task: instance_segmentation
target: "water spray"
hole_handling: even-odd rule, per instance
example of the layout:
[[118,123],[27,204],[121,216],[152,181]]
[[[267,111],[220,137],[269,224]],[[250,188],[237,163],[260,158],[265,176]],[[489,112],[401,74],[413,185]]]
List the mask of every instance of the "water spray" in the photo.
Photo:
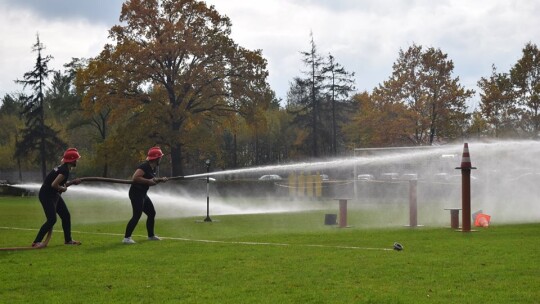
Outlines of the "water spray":
[[[461,231],[460,216],[461,205],[457,205],[460,196],[474,200],[478,208],[490,209],[492,215],[497,217],[498,223],[529,222],[537,222],[540,217],[540,209],[532,198],[540,195],[540,191],[537,185],[540,181],[540,163],[535,156],[540,152],[540,143],[533,141],[508,141],[504,142],[485,143],[479,142],[474,144],[481,152],[475,165],[482,168],[484,173],[475,177],[471,167],[462,169],[470,172],[470,187],[459,187],[464,177],[454,170],[460,163],[456,161],[463,149],[463,144],[439,146],[421,149],[402,149],[392,154],[387,154],[384,149],[377,156],[370,153],[337,159],[329,159],[325,161],[303,162],[216,171],[170,178],[169,179],[201,180],[199,196],[204,196],[203,179],[229,175],[233,177],[278,171],[283,172],[326,170],[340,170],[345,182],[351,185],[350,189],[333,182],[326,184],[329,190],[324,197],[329,199],[343,197],[360,200],[353,205],[349,202],[349,207],[370,207],[371,200],[383,199],[391,203],[398,199],[406,204],[406,192],[393,194],[394,186],[376,188],[369,184],[383,181],[371,180],[359,183],[355,173],[353,181],[350,177],[351,173],[356,166],[364,173],[391,172],[397,171],[381,171],[380,167],[387,170],[418,170],[417,203],[415,204],[413,187],[409,184],[409,226],[427,223],[448,226],[448,211],[450,211],[450,226]],[[291,204],[286,201],[276,207],[274,200],[271,206],[264,206],[248,204],[238,206],[238,200],[224,200],[217,190],[213,203],[213,213],[217,215],[299,211],[316,209],[327,210],[320,206]],[[173,194],[157,192],[164,197],[157,201],[162,201],[164,206],[181,208],[184,216],[188,213],[192,216],[201,215],[201,200],[187,194],[193,189],[187,189],[179,194],[178,190]],[[114,189],[116,197],[125,198],[125,190],[121,184],[131,184],[130,180],[122,180],[82,177],[83,186],[76,187],[77,192],[69,191],[75,195],[103,195],[102,191],[91,184],[95,182],[110,183],[105,187],[113,187],[114,183],[119,183]],[[41,185],[35,184],[6,185],[6,186],[36,190]],[[467,214],[471,207],[469,202],[468,208],[463,215],[464,223],[472,222],[470,229],[474,229],[474,220]],[[353,197],[352,185],[362,184],[362,192]],[[233,193],[231,194],[248,200],[251,194]],[[340,193],[337,197],[330,191],[335,189]],[[515,160],[516,154],[520,154],[519,163]],[[421,204],[425,197],[430,204]],[[475,187],[474,193],[470,193],[471,187]],[[207,194],[207,207],[210,200]],[[452,155],[452,159],[443,156]],[[228,186],[225,182],[219,186]],[[453,207],[453,211],[444,207]],[[442,209],[444,216],[440,216]],[[393,164],[398,164],[395,169]],[[409,171],[401,173],[413,173]]]

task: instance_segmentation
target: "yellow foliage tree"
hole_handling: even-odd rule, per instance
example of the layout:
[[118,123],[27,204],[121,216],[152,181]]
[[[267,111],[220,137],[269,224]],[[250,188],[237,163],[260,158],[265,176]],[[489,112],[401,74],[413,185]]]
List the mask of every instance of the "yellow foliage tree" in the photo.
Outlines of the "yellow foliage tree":
[[[183,162],[189,131],[205,120],[216,120],[215,117],[235,110],[230,99],[247,93],[257,96],[260,92],[260,84],[267,80],[266,61],[262,58],[260,50],[250,51],[236,44],[230,37],[231,23],[228,17],[220,15],[213,6],[207,6],[205,2],[193,0],[130,0],[123,5],[120,20],[122,24],[111,27],[110,36],[116,43],[106,46],[99,56],[92,60],[84,74],[81,86],[86,88],[83,104],[95,111],[111,110],[111,120],[120,115],[130,126],[135,122],[144,125],[140,133],[129,133],[130,136],[143,137],[165,147],[171,154],[171,175],[183,175]],[[260,99],[252,97],[249,102]]]

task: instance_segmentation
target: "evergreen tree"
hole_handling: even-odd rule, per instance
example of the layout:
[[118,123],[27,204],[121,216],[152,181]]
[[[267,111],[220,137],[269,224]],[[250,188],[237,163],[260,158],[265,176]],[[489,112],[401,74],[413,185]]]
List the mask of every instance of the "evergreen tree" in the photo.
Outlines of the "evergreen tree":
[[337,155],[338,145],[337,121],[343,121],[345,118],[344,114],[350,110],[352,110],[352,101],[348,98],[350,93],[355,89],[354,84],[354,73],[347,72],[344,67],[335,61],[334,55],[329,54],[325,65],[322,71],[326,78],[326,84],[325,86],[330,104],[331,121],[332,131],[332,153],[335,157]]
[[322,93],[324,88],[324,77],[323,73],[324,59],[318,52],[311,32],[310,49],[306,52],[301,52],[303,57],[302,61],[308,70],[302,71],[306,78],[295,77],[288,93],[288,110],[295,115],[294,123],[301,129],[305,129],[308,133],[304,133],[298,134],[299,138],[298,142],[305,146],[304,139],[311,141],[309,154],[313,157],[318,157],[320,150],[320,140],[321,104],[324,97]]
[[[338,131],[338,121],[345,122],[346,118],[346,113],[352,110],[352,101],[348,99],[349,95],[354,89],[354,73],[347,72],[335,59],[330,53],[326,59],[318,53],[317,47],[311,34],[309,51],[301,52],[306,70],[302,71],[303,77],[295,77],[290,86],[287,97],[287,110],[294,115],[293,124],[300,129],[297,135],[296,143],[307,154],[316,157],[327,155],[337,155],[339,142],[343,142],[343,136]],[[312,142],[306,146],[306,141]],[[309,147],[309,151],[305,150]]]
[[53,57],[49,55],[43,57],[42,52],[45,48],[40,41],[38,34],[36,43],[33,46],[33,51],[37,53],[36,64],[32,70],[24,74],[23,80],[16,80],[16,82],[22,84],[23,88],[30,87],[34,93],[30,95],[21,94],[21,99],[23,107],[21,114],[25,119],[25,128],[22,133],[22,140],[16,144],[15,158],[29,156],[33,152],[38,152],[37,158],[41,166],[42,177],[45,179],[47,171],[46,164],[47,160],[55,159],[59,153],[66,145],[62,140],[58,138],[57,132],[45,124],[44,99],[45,82],[52,70],[48,69],[48,63]]
[[2,100],[2,103],[0,107],[0,116],[3,115],[10,115],[17,114],[20,112],[21,106],[20,102],[11,95],[9,94],[5,94]]

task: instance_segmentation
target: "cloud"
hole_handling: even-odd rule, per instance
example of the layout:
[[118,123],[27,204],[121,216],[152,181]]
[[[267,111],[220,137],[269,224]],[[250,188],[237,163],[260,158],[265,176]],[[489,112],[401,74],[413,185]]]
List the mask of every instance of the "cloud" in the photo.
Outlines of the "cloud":
[[70,19],[55,18],[49,19],[43,14],[38,14],[35,10],[23,9],[18,6],[7,8],[0,6],[0,28],[9,29],[1,34],[1,39],[6,42],[0,49],[0,66],[2,67],[0,81],[0,98],[9,93],[14,93],[22,91],[22,86],[14,83],[14,80],[23,78],[24,73],[29,71],[35,66],[36,54],[32,52],[32,47],[36,42],[36,35],[40,35],[40,41],[46,47],[42,55],[50,55],[54,58],[49,62],[49,68],[57,70],[63,69],[63,65],[71,61],[72,57],[85,58],[94,57],[100,52],[107,40],[109,26],[104,23],[91,23],[88,18]]
[[99,23],[111,26],[118,22],[123,0],[84,0],[80,1],[66,0],[26,0],[22,1],[18,0],[2,0],[4,8],[9,8],[9,10],[26,11],[30,11],[38,17],[47,20],[68,22],[82,19],[94,24]]
[[233,23],[232,37],[247,48],[260,48],[268,59],[270,70],[270,83],[280,97],[285,97],[291,77],[301,76],[302,65],[300,51],[309,50],[309,32],[313,32],[319,52],[324,56],[330,52],[348,70],[356,73],[357,89],[369,91],[390,76],[393,64],[396,60],[400,49],[406,49],[414,43],[426,47],[440,48],[455,64],[454,77],[460,77],[462,85],[470,89],[476,89],[476,83],[481,77],[490,75],[492,64],[507,72],[521,56],[521,50],[526,43],[540,36],[540,18],[535,17],[540,8],[540,3],[533,1],[501,1],[485,0],[473,1],[459,0],[455,1],[445,0],[435,1],[423,0],[411,1],[339,0],[333,1],[311,0],[279,0],[266,2],[231,0],[208,0],[222,13],[230,17]]
[[[278,0],[256,1],[234,0],[207,0],[207,4],[214,5],[220,13],[229,17],[232,23],[232,37],[238,44],[249,49],[261,49],[268,62],[269,80],[278,97],[285,98],[291,80],[304,69],[300,52],[309,50],[310,32],[312,32],[320,54],[325,56],[330,52],[347,70],[356,74],[356,88],[369,91],[389,78],[400,49],[406,49],[414,43],[427,47],[440,48],[455,65],[454,76],[460,78],[462,84],[470,89],[476,89],[476,83],[481,77],[490,76],[492,63],[502,72],[509,70],[521,56],[521,50],[528,41],[540,45],[540,19],[536,15],[540,10],[540,2],[532,0],[434,0]],[[93,57],[99,54],[106,40],[108,29],[118,22],[122,0],[73,1],[65,0],[2,0],[0,4],[0,27],[11,29],[0,34],[1,41],[9,41],[0,50],[0,63],[4,70],[0,72],[0,96],[12,90],[13,86],[10,82],[33,66],[34,58],[30,51],[35,39],[36,32],[40,32],[43,42],[47,47],[47,52],[55,57],[54,63],[60,67],[74,57]]]

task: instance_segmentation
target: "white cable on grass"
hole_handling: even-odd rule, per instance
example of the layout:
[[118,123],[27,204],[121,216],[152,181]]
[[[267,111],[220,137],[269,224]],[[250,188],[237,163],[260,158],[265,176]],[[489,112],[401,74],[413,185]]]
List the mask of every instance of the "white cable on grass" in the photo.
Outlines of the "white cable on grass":
[[[330,248],[337,249],[367,250],[391,251],[394,249],[386,248],[362,247],[355,246],[333,245],[305,244],[272,243],[268,242],[259,242],[237,241],[228,241],[212,240],[194,239],[174,237],[166,237],[160,236],[160,238],[165,239],[183,241],[189,242],[212,243],[227,244],[244,245],[267,246],[280,246],[285,247],[289,246],[304,247]],[[124,234],[116,233],[94,232],[72,231],[72,233],[89,234],[96,235],[119,236],[124,236]],[[38,229],[25,228],[9,227],[0,227],[0,229],[20,230],[33,231]],[[132,235],[138,237],[144,237],[146,236],[140,235]]]

